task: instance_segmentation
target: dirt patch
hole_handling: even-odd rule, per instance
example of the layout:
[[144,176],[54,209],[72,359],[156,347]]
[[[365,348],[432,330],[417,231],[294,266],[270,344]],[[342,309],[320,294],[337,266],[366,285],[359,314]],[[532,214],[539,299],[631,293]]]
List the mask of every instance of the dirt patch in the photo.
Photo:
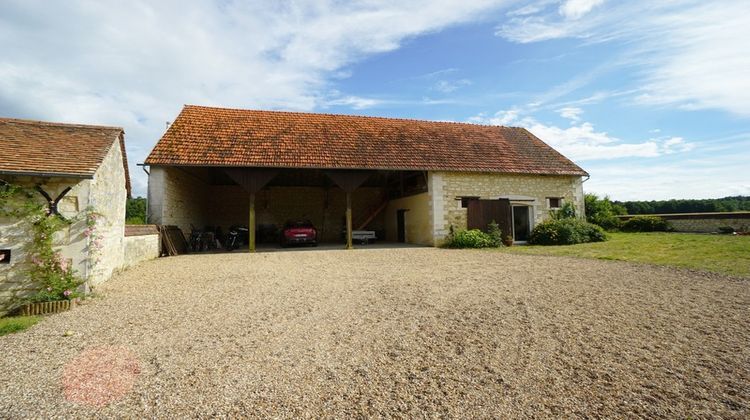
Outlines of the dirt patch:
[[[67,313],[55,315],[23,333],[0,337],[0,375],[6,383],[0,397],[0,412],[9,417],[87,416],[114,417],[146,416],[153,417],[238,415],[270,417],[429,416],[466,417],[584,416],[748,417],[750,400],[750,284],[721,276],[624,263],[486,252],[415,248],[402,249],[181,256],[148,262],[119,275],[98,290],[103,297]],[[91,382],[105,390],[96,396],[102,407],[66,397],[70,363],[85,363],[87,350],[114,348],[122,357],[104,354],[95,367],[110,376]]]

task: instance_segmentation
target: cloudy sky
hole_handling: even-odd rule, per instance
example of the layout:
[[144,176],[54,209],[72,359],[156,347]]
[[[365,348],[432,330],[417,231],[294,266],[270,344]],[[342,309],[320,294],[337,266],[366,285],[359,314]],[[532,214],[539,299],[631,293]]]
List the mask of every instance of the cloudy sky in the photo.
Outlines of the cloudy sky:
[[0,2],[0,116],[122,126],[125,130],[135,194],[145,194],[147,178],[135,164],[142,161],[184,104],[327,112],[524,126],[592,173],[585,190],[621,199],[704,198],[750,193],[750,5],[750,1],[666,1],[544,0],[526,2],[509,0],[215,1],[106,1],[4,0]]

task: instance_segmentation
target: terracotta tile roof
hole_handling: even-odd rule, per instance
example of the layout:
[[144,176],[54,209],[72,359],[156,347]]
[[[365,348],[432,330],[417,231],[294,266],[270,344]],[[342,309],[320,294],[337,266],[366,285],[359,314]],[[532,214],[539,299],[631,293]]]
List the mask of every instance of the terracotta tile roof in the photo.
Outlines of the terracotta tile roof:
[[536,174],[587,175],[585,171],[523,128],[357,116],[231,109],[186,105],[144,162],[151,165],[179,165],[374,169],[413,170],[437,170]]
[[114,127],[57,123],[7,118],[0,118],[0,174],[7,174],[91,178],[114,143],[122,150],[126,179],[126,187],[130,196],[130,183],[124,143],[124,132],[122,128]]

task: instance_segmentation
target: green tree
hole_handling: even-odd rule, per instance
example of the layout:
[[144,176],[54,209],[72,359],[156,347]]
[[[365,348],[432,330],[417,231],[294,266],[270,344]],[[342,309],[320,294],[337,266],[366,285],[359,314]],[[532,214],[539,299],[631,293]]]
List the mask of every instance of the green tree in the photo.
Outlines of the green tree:
[[613,204],[609,197],[600,198],[594,193],[587,193],[584,198],[586,218],[588,222],[596,224],[606,229],[611,230],[618,229],[622,222],[614,216],[625,213],[623,205]]
[[142,197],[137,197],[135,198],[128,198],[126,206],[126,224],[146,224],[147,205],[146,198]]
[[615,202],[612,205],[625,207],[628,214],[636,215],[641,214],[691,213],[692,212],[719,212],[742,211],[750,211],[750,196],[732,196],[715,199],[684,199],[637,201]]

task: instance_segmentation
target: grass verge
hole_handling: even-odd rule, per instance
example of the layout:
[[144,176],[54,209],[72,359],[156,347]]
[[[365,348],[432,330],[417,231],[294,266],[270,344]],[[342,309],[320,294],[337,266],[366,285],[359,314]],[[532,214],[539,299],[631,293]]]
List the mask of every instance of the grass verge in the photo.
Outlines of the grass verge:
[[555,255],[589,258],[638,262],[689,268],[750,278],[750,236],[693,234],[685,233],[655,233],[609,233],[610,240],[606,242],[561,246],[518,246],[502,248],[505,252],[526,254]]
[[17,332],[22,331],[32,326],[41,320],[41,317],[37,316],[18,316],[14,317],[0,318],[0,336]]

